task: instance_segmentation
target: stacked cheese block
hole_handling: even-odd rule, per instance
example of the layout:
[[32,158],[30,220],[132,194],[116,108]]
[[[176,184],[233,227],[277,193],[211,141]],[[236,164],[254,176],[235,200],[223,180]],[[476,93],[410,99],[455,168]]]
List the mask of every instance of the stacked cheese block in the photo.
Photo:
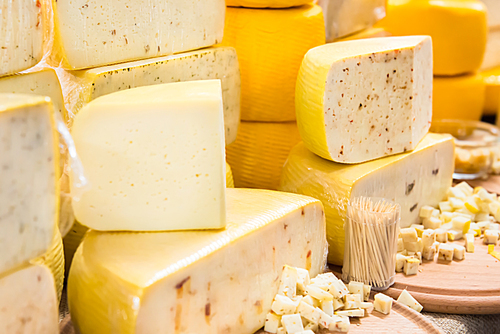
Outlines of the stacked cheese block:
[[434,70],[433,119],[464,119],[477,120],[481,118],[484,102],[484,95],[485,87],[481,76],[477,73],[482,64],[487,42],[487,11],[485,6],[478,0],[448,1],[416,0],[388,0],[387,16],[375,26],[384,29],[391,34],[396,36],[428,34],[432,37],[434,52]]
[[405,227],[418,222],[419,209],[424,203],[436,205],[443,199],[452,182],[454,149],[453,138],[447,135],[427,134],[432,116],[432,45],[430,37],[414,36],[364,39],[334,43],[310,50],[304,58],[297,83],[296,102],[298,124],[303,143],[298,144],[291,152],[283,169],[280,186],[281,190],[308,195],[320,199],[325,205],[329,246],[329,262],[340,266],[343,262],[344,244],[344,220],[346,216],[346,201],[359,196],[386,198],[401,204],[401,226]]
[[312,4],[312,0],[297,0],[293,1],[273,0],[232,0],[227,2],[225,29],[222,45],[234,47],[238,53],[241,69],[241,122],[236,141],[227,147],[227,159],[233,170],[235,187],[277,189],[282,166],[291,148],[299,142],[300,138],[295,119],[295,84],[303,56],[309,49],[325,43],[325,33],[323,15],[320,7]]

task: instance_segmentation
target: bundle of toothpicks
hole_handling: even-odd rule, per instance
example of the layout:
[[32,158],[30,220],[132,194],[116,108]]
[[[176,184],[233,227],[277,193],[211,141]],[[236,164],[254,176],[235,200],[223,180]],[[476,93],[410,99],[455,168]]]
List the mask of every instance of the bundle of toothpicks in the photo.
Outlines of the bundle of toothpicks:
[[395,273],[395,266],[401,209],[399,204],[385,199],[358,197],[347,204],[347,216],[345,222],[345,246],[343,270],[343,278],[346,282],[355,281],[370,285],[376,290],[384,290],[394,283]]

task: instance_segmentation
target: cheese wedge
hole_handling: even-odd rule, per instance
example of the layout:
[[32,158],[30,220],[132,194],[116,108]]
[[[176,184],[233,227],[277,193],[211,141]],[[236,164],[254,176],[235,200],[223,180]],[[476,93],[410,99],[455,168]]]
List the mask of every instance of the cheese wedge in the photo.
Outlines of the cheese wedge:
[[309,49],[325,43],[325,32],[322,12],[320,7],[316,5],[307,5],[300,7],[285,9],[255,9],[227,7],[223,45],[233,46],[237,52],[241,70],[241,119],[247,121],[283,122],[295,120],[295,110],[294,103],[295,85],[301,62],[304,56]]
[[401,227],[405,228],[419,222],[419,212],[421,207],[425,205],[436,206],[445,197],[446,193],[452,182],[454,154],[454,143],[452,137],[447,135],[428,134],[414,151],[357,165],[346,165],[327,161],[308,151],[302,143],[296,146],[291,152],[284,166],[279,189],[285,191],[303,194],[320,199],[324,203],[327,220],[327,235],[329,243],[329,262],[338,265],[342,265],[344,249],[344,219],[346,215],[346,201],[361,196],[386,198],[401,204]]
[[434,75],[455,75],[478,71],[481,66],[487,40],[487,9],[479,0],[442,1],[426,0],[388,0],[387,16],[374,26],[384,28],[392,34],[397,36],[418,35],[428,35],[432,36],[434,55]]
[[73,138],[88,180],[92,188],[83,193],[80,199],[72,202],[76,219],[85,226],[98,230],[118,230],[149,231],[223,228],[225,224],[225,174],[223,112],[220,80],[206,80],[156,85],[131,89],[103,96],[86,105],[78,114],[72,128]]
[[39,96],[10,94],[0,94],[0,164],[1,168],[0,187],[0,227],[1,232],[0,243],[0,275],[6,271],[22,265],[46,252],[49,248],[54,234],[54,229],[58,220],[58,201],[59,191],[57,185],[57,169],[59,164],[58,139],[54,124],[54,111],[49,98]]
[[446,119],[480,120],[485,100],[485,86],[482,77],[478,74],[451,77],[434,77],[433,85],[434,89],[433,94],[433,120]]
[[235,49],[228,47],[211,47],[205,49],[169,56],[114,65],[79,71],[70,71],[58,70],[64,92],[65,100],[70,112],[69,116],[71,120],[85,104],[101,96],[126,89],[172,82],[215,79],[221,80],[224,109],[224,117],[226,145],[235,141],[240,118],[241,83],[238,59]]
[[331,42],[337,39],[360,31],[369,28],[386,16],[386,0],[318,0],[318,4],[322,7],[325,18],[326,34],[326,38],[327,42]]
[[74,70],[101,66],[128,61],[168,55],[201,48],[219,43],[223,37],[225,6],[225,0],[206,0],[202,2],[195,0],[154,0],[146,3],[130,1],[114,1],[103,3],[97,0],[91,0],[79,5],[72,2],[50,0],[53,12],[54,28],[50,50],[49,64],[55,67],[60,66],[66,69]]
[[334,43],[312,49],[306,55],[302,64],[297,82],[296,97],[297,120],[301,136],[307,149],[326,159],[343,163],[358,163],[375,159],[385,156],[413,150],[428,131],[432,115],[432,46],[430,38],[425,36],[412,36],[366,39]]
[[295,122],[281,123],[247,122],[241,122],[238,135],[236,142],[230,145],[226,148],[227,160],[231,166],[234,177],[235,186],[239,188],[258,188],[276,190],[278,187],[282,168],[289,153],[292,148],[301,141],[300,135],[297,126]]
[[340,39],[337,41],[345,41],[363,39],[382,37],[390,37],[391,35],[389,32],[382,28],[376,28],[372,27],[372,28],[367,29]]
[[225,230],[208,231],[147,233],[113,233],[89,232],[75,255],[69,277],[68,288],[69,305],[73,322],[80,334],[101,333],[176,333],[180,334],[195,333],[217,334],[222,333],[253,333],[263,326],[278,288],[282,269],[284,264],[307,269],[312,277],[320,273],[325,265],[326,243],[324,213],[320,202],[308,197],[262,190],[228,189],[228,225]]
[[43,43],[44,25],[42,21],[42,9],[39,1],[27,0],[0,0],[0,77],[16,73],[27,69],[37,64],[41,59],[43,55]]
[[307,4],[313,3],[313,0],[226,0],[226,6],[238,7],[259,8],[286,8],[295,7]]
[[485,5],[487,9],[488,13],[488,25],[490,29],[492,29],[500,27],[500,2],[496,0],[481,0]]
[[0,333],[54,334],[59,333],[59,327],[58,304],[54,283],[54,279],[48,268],[42,265],[29,265],[29,266],[21,268],[0,277],[0,317]]
[[482,65],[480,70],[486,70],[494,68],[500,66],[500,25],[497,29],[488,31],[488,36],[486,48]]
[[483,110],[483,113],[487,115],[496,115],[500,109],[500,66],[486,71],[480,72],[481,77],[482,76],[485,87],[485,98]]
[[50,97],[55,110],[59,111],[64,120],[67,114],[59,80],[55,70],[49,67],[41,66],[36,67],[16,74],[8,77],[0,78],[0,93],[32,94],[46,96]]

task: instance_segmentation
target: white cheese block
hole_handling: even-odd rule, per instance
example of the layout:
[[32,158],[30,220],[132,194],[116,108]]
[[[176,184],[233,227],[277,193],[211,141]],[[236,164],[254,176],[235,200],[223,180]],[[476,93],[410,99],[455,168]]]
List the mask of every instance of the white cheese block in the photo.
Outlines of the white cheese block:
[[105,233],[93,231],[89,232],[75,255],[68,282],[68,299],[73,322],[81,334],[108,333],[202,333],[207,334],[234,333],[253,333],[263,326],[278,288],[282,267],[286,264],[307,269],[312,277],[324,270],[326,245],[324,213],[320,202],[308,197],[262,190],[228,189],[228,225],[225,230],[206,231],[144,233]]
[[361,196],[386,198],[398,202],[401,206],[401,227],[405,228],[419,222],[419,210],[424,205],[431,205],[436,206],[445,197],[446,193],[452,182],[454,155],[454,146],[453,139],[447,135],[428,134],[414,152],[384,158],[361,164],[348,166],[324,160],[307,150],[303,144],[298,144],[291,152],[284,166],[280,184],[280,190],[303,194],[320,199],[325,207],[327,222],[327,232],[330,246],[329,257],[330,262],[338,265],[342,264],[344,251],[344,220],[346,213],[343,202]]
[[325,18],[326,34],[327,41],[331,42],[336,39],[340,38],[371,27],[375,23],[384,18],[386,14],[386,0],[319,0],[318,4],[322,7]]
[[39,1],[29,0],[0,0],[0,77],[25,70],[37,64],[41,59],[43,55],[43,43],[44,25],[42,21],[42,9]]
[[384,314],[389,314],[392,308],[393,299],[392,298],[381,293],[379,293],[374,296],[374,306],[373,304],[374,310]]
[[296,94],[296,110],[298,127],[305,146],[314,153],[326,159],[342,163],[358,163],[413,150],[429,130],[432,117],[432,44],[429,36],[412,36],[365,39],[333,43],[311,49],[305,56],[298,76]]
[[6,271],[24,264],[47,251],[51,243],[58,217],[58,200],[57,177],[59,162],[58,139],[54,121],[54,111],[49,98],[39,96],[8,94],[0,94],[0,251],[0,275]]
[[423,306],[412,296],[411,295],[405,288],[401,293],[397,300],[397,302],[401,303],[413,309],[418,312],[422,312]]
[[55,289],[54,279],[48,268],[42,265],[30,265],[0,277],[0,333],[11,334],[17,333],[36,334],[54,334],[59,333],[59,319],[58,302]]
[[487,9],[488,25],[490,29],[500,27],[500,1],[496,0],[481,0],[485,5]]
[[222,42],[225,14],[225,0],[219,0],[153,0],[145,3],[132,0],[120,1],[79,0],[71,2],[51,0],[54,23],[53,43],[49,61],[52,66],[61,66],[66,69],[83,69],[127,61],[162,56],[197,49]]
[[240,117],[241,84],[240,71],[236,50],[231,47],[212,47],[204,49],[168,56],[113,65],[78,71],[68,71],[57,69],[62,83],[65,102],[68,108],[70,121],[85,104],[101,96],[127,89],[158,84],[185,81],[217,79],[221,80],[224,111],[224,117],[226,145],[232,143],[236,138]]
[[500,66],[500,26],[495,30],[491,30],[488,32],[488,36],[485,53],[482,64],[481,69],[482,71],[490,69],[496,67]]
[[225,226],[225,157],[221,87],[219,79],[165,84],[136,88],[103,96],[86,105],[78,114],[72,128],[73,138],[91,188],[84,192],[79,200],[72,202],[76,219],[82,224],[95,230],[124,230],[147,231],[221,228]]

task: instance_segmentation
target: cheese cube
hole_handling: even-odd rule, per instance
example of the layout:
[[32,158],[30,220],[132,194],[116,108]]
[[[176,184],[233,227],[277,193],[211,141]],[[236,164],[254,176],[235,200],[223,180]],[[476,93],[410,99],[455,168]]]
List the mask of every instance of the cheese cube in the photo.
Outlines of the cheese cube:
[[463,233],[460,231],[453,230],[449,230],[448,232],[447,230],[448,240],[450,241],[454,241],[459,240],[463,238]]
[[423,259],[430,261],[433,261],[436,253],[436,248],[434,245],[430,245],[432,246],[424,247],[422,254]]
[[320,302],[326,300],[333,300],[333,296],[329,293],[314,285],[308,285],[306,288],[306,293],[312,297],[320,301]]
[[461,232],[465,235],[468,231],[470,227],[471,220],[467,218],[463,217],[455,217],[451,220],[452,226],[452,228],[457,231]]
[[[151,233],[104,233],[96,231],[89,231],[74,257],[68,281],[68,298],[74,322],[81,333],[101,333],[104,327],[111,333],[134,332],[156,332],[159,327],[163,333],[175,333],[175,319],[181,311],[185,331],[191,333],[209,333],[215,328],[226,328],[234,333],[252,332],[257,328],[264,326],[265,318],[261,312],[246,312],[257,304],[269,311],[280,283],[275,278],[280,276],[282,267],[285,263],[291,266],[309,268],[311,275],[315,276],[323,270],[326,243],[324,214],[320,202],[308,197],[262,190],[227,189],[227,216],[230,223],[224,230]],[[129,300],[130,296],[137,296],[133,303],[110,304],[109,299],[102,296],[112,296],[117,300]],[[204,319],[207,314],[212,315],[210,323],[196,320]],[[102,285],[93,283],[104,278],[110,284]],[[248,287],[266,287],[257,293]],[[123,315],[117,318],[108,317],[109,313]],[[148,312],[152,309],[162,309],[166,312]],[[239,318],[230,316],[236,313],[243,315]],[[273,253],[273,248],[282,251]]]
[[343,332],[347,333],[349,331],[350,323],[349,318],[346,316],[342,316],[334,315],[336,316],[332,317],[332,321],[329,326],[327,330],[334,332]]
[[334,298],[333,300],[333,304],[334,310],[337,310],[344,307],[344,304],[342,300],[337,298]]
[[417,233],[418,237],[422,237],[423,232],[424,230],[424,226],[419,224],[415,224],[411,225],[412,228],[416,228],[415,229]]
[[29,265],[10,272],[0,278],[0,310],[0,333],[14,333],[55,334],[59,332],[58,302],[54,285],[54,279],[48,268],[42,265]]
[[283,327],[279,327],[277,331],[277,334],[287,334],[286,329]]
[[442,222],[439,218],[432,217],[423,220],[423,225],[425,229],[437,229],[441,226]]
[[489,193],[483,188],[482,188],[476,193],[479,198],[483,201],[488,203],[492,203],[494,199],[493,197],[494,195]]
[[363,309],[354,309],[352,310],[347,310],[337,311],[336,310],[335,315],[341,316],[354,317],[364,317],[365,313],[365,310]]
[[273,333],[277,333],[279,326],[280,328],[281,320],[281,316],[278,315],[272,312],[269,312],[266,316],[265,324],[264,329],[266,332]]
[[[451,220],[450,222],[449,222],[445,224],[441,225],[440,230],[444,230],[447,231],[451,229],[452,229],[453,224],[452,226]],[[457,214],[455,211],[454,214],[455,216],[453,217],[457,217],[459,215],[455,215],[455,214]]]
[[403,240],[405,244],[409,242],[417,242],[418,240],[418,236],[415,228],[411,227],[409,228],[402,228],[400,232]]
[[471,213],[475,214],[479,213],[480,210],[474,198],[470,197],[469,196],[465,202],[464,201],[465,208],[467,208]]
[[440,260],[450,262],[453,260],[455,246],[452,244],[440,244],[438,252],[438,260]]
[[292,267],[285,265],[282,272],[281,276],[280,285],[278,290],[278,294],[292,298],[296,296],[296,290],[298,278],[298,273],[297,268]]
[[326,328],[328,328],[331,322],[333,321],[332,316],[329,315],[324,312],[320,309],[317,309],[320,314],[319,323],[319,327],[323,329]]
[[422,264],[422,254],[423,250],[422,248],[422,252],[420,251],[416,253],[413,257],[419,260],[419,264]]
[[362,297],[358,294],[349,294],[344,297],[345,298],[344,303],[344,309],[348,310],[350,309],[354,309],[361,308]]
[[321,310],[330,316],[333,316],[334,312],[333,300],[329,301],[325,300],[321,302]]
[[296,333],[298,334],[315,334],[315,332],[309,329],[299,332]]
[[405,288],[401,293],[397,300],[397,302],[401,303],[413,309],[418,312],[422,312],[423,307]]
[[276,295],[274,300],[271,306],[271,310],[278,315],[292,314],[296,312],[297,308],[299,305],[299,303],[293,300],[288,297],[280,295]]
[[313,0],[226,0],[226,6],[237,7],[260,8],[284,8],[300,6],[306,4],[311,3]]
[[[328,160],[343,163],[359,163],[415,149],[418,144],[428,131],[431,117],[430,106],[432,72],[430,66],[432,55],[431,40],[427,37],[419,36],[365,39],[333,43],[311,49],[305,56],[297,82],[296,112],[299,129],[305,146],[314,153]],[[404,87],[396,98],[391,94],[393,86]],[[387,72],[387,76],[365,74]],[[368,80],[369,84],[362,85],[358,83]],[[355,141],[357,150],[350,149]],[[388,106],[396,105],[400,106],[395,109]],[[401,118],[398,122],[394,122],[395,117]]]
[[304,329],[307,330],[312,330],[313,332],[317,332],[319,328],[319,324],[310,322],[304,326]]
[[281,320],[284,327],[287,333],[288,334],[293,334],[298,333],[305,330],[302,323],[301,316],[297,314],[292,314],[294,315],[284,315]]
[[[467,196],[460,188],[454,187],[450,187],[448,190],[447,195],[449,201],[452,198],[461,199],[465,200]],[[451,202],[450,205],[452,205],[453,206]]]
[[483,243],[486,244],[491,244],[496,245],[498,241],[499,237],[499,235],[498,231],[494,230],[485,230],[484,235]]
[[381,293],[379,293],[374,296],[374,306],[373,304],[374,310],[384,314],[389,314],[391,310],[392,306],[393,299],[392,298]]
[[98,1],[87,2],[84,7],[68,2],[52,2],[52,6],[54,22],[53,45],[48,61],[51,66],[61,66],[66,69],[83,69],[138,59],[162,56],[200,48],[216,44],[222,41],[224,30],[225,0],[210,0],[200,3],[190,0],[171,0],[167,2],[155,0],[143,7],[138,3],[114,3],[112,7],[103,5]]
[[404,255],[398,253],[397,255],[396,253],[396,266],[395,271],[398,272],[403,272],[404,266],[405,266],[406,258],[408,258]]
[[439,247],[441,243],[436,241],[433,246],[435,248],[436,252],[439,250]]
[[477,226],[480,228],[482,233],[484,233],[485,230],[489,229],[491,222],[489,221],[479,221],[478,223],[477,221]]
[[420,218],[430,218],[432,216],[434,209],[434,207],[428,206],[424,206],[422,207],[421,207],[419,215]]
[[442,222],[446,223],[450,222],[453,217],[453,213],[449,212],[443,212],[440,217],[440,218],[442,221]]
[[309,286],[310,280],[309,271],[302,268],[296,268],[298,276],[296,290],[297,294],[303,295],[305,293],[306,287],[308,284]]
[[463,208],[464,207],[464,203],[461,199],[453,197],[450,197],[449,200],[450,204],[454,210]]
[[368,285],[365,284],[363,288],[363,299],[366,303],[368,301],[370,297],[371,287],[372,286]]
[[431,217],[438,218],[440,218],[440,210],[438,209],[434,209],[431,215]]
[[404,250],[404,243],[402,238],[398,238],[397,245],[397,252],[400,252]]
[[239,65],[236,50],[230,47],[212,47],[204,49],[163,57],[124,63],[78,71],[70,71],[58,70],[64,92],[65,102],[69,109],[68,119],[71,125],[74,117],[84,105],[101,96],[127,89],[166,83],[185,81],[219,79],[221,80],[224,113],[225,143],[229,145],[235,141],[240,119],[241,82]]
[[404,274],[408,276],[409,275],[416,275],[418,272],[418,270],[420,262],[418,259],[414,258],[407,257],[405,262],[404,265]]
[[[361,164],[353,165],[348,165],[333,163],[322,159],[306,149],[303,143],[297,145],[291,152],[283,168],[279,190],[303,194],[317,198],[321,200],[327,213],[327,232],[329,239],[329,263],[339,265],[343,263],[345,234],[343,226],[346,213],[346,208],[343,202],[361,196],[388,198],[392,199],[401,205],[401,227],[404,228],[418,222],[419,204],[424,202],[430,205],[436,205],[441,201],[452,182],[454,149],[452,137],[446,135],[428,134],[414,151]],[[401,180],[401,182],[391,182],[395,179]]]
[[0,275],[12,269],[20,267],[36,257],[41,255],[49,249],[53,238],[58,216],[58,204],[59,190],[57,185],[59,162],[58,140],[54,118],[54,111],[49,98],[31,95],[0,94],[0,164],[1,168],[0,187],[0,222],[2,238],[0,238]]
[[439,207],[442,212],[451,212],[453,209],[449,201],[439,202]]
[[333,295],[334,298],[341,298],[348,294],[349,292],[348,288],[345,285],[342,280],[336,279],[332,281],[328,287],[328,292]]
[[448,239],[448,235],[446,230],[442,229],[438,229],[436,230],[435,231],[436,241],[440,243],[446,243]]
[[434,243],[436,240],[436,233],[434,230],[430,229],[429,230],[425,230],[422,235],[422,243],[424,248],[427,247],[431,247]]
[[349,293],[354,294],[358,294],[360,297],[360,301],[363,300],[364,296],[364,283],[360,282],[352,281],[348,284]]
[[361,304],[361,308],[364,309],[368,309],[373,306],[373,303],[369,302],[362,302]]
[[221,228],[225,226],[225,173],[223,120],[220,80],[206,80],[165,84],[132,89],[103,96],[91,102],[78,113],[72,128],[72,134],[87,177],[92,187],[82,195],[79,201],[72,201],[76,219],[87,227],[98,230],[154,231]]
[[317,307],[321,305],[320,301],[308,295],[306,295],[301,301],[306,303],[312,306]]
[[488,221],[489,219],[489,213],[483,212],[476,214],[475,217],[475,221],[477,222],[484,221]]
[[454,260],[463,260],[465,257],[465,247],[463,246],[458,245],[454,245],[454,257],[453,255]]
[[234,47],[237,52],[241,70],[242,87],[241,92],[241,119],[247,121],[276,122],[294,121],[296,117],[295,112],[295,89],[297,77],[304,56],[308,50],[325,43],[325,29],[322,9],[316,5],[309,4],[299,7],[268,10],[244,8],[227,7],[224,34],[222,45]]
[[465,237],[465,245],[466,251],[470,253],[474,253],[474,247],[475,249],[474,240],[474,235],[470,234],[466,234]]
[[298,306],[297,311],[301,316],[302,317],[307,320],[314,323],[318,323],[319,322],[320,314],[318,311],[319,309],[312,306],[306,303],[301,301]]
[[489,227],[489,230],[499,231],[500,229],[500,224],[496,223],[491,223]]
[[472,196],[474,193],[474,188],[471,187],[467,182],[463,181],[461,182],[454,187],[462,190],[463,193],[467,196]]

